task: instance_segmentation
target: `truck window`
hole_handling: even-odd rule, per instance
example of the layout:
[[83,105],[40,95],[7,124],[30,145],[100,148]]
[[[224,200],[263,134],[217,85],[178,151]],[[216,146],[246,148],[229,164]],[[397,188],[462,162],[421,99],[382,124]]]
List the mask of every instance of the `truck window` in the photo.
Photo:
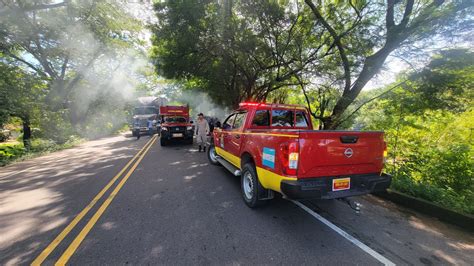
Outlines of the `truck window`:
[[303,111],[297,111],[296,114],[296,127],[308,127],[308,119],[307,121],[306,113]]
[[134,115],[142,115],[153,114],[157,114],[158,112],[156,108],[152,107],[136,107],[134,110]]
[[165,120],[166,123],[186,123],[186,119],[182,117],[166,117]]
[[246,113],[240,113],[236,114],[234,122],[233,129],[237,129],[241,128],[245,120]]
[[231,114],[224,122],[222,127],[224,130],[228,130],[231,129],[233,124],[234,124],[235,114]]
[[272,110],[272,126],[275,127],[293,127],[293,118],[294,118],[292,110]]
[[267,110],[257,110],[253,119],[252,124],[254,126],[269,126],[270,124],[270,119],[269,111]]

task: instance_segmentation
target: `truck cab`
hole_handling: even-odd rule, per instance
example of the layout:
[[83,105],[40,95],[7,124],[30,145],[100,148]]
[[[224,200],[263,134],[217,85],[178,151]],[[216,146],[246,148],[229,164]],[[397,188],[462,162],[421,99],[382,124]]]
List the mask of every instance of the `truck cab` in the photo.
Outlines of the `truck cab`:
[[160,106],[160,115],[161,119],[160,130],[160,142],[161,146],[165,146],[172,141],[177,140],[184,140],[188,145],[193,143],[194,128],[189,116],[189,106]]
[[391,177],[382,172],[386,150],[386,145],[383,139],[383,132],[379,131],[362,132],[358,131],[326,131],[314,130],[309,113],[305,107],[294,105],[255,103],[242,103],[239,108],[230,114],[224,122],[221,128],[213,131],[213,142],[208,153],[209,161],[213,164],[220,164],[237,176],[241,176],[241,188],[243,199],[248,206],[253,208],[272,198],[274,192],[280,193],[289,198],[296,199],[330,199],[350,197],[384,190],[391,184]]
[[155,129],[156,127],[156,122],[158,118],[158,109],[154,106],[141,106],[139,107],[135,107],[133,111],[132,124],[132,135],[135,136],[144,132],[149,132],[147,125],[148,121],[148,120],[152,120],[154,124]]
[[[134,104],[133,115],[130,121],[130,127],[133,136],[138,137],[143,132],[152,133],[159,132],[159,127],[158,123],[159,119],[158,115],[159,113],[159,107],[166,104],[167,100],[162,97],[146,96],[148,97],[138,97]],[[153,131],[150,131],[147,126],[149,120],[153,121]]]

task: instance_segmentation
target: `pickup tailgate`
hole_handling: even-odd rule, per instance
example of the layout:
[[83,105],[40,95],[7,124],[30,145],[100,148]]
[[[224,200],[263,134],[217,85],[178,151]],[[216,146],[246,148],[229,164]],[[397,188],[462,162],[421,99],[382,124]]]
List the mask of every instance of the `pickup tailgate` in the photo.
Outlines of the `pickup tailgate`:
[[383,132],[321,131],[299,131],[299,162],[297,176],[298,178],[325,177],[332,177],[359,174],[380,173],[383,166],[383,156],[385,145],[383,138]]

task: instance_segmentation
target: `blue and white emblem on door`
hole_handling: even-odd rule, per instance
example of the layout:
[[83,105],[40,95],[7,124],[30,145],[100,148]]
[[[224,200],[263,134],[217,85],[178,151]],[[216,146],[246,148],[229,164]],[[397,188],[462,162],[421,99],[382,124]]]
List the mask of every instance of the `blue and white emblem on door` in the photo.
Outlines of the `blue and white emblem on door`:
[[268,148],[264,147],[263,149],[262,162],[263,165],[273,169],[275,166],[275,149]]

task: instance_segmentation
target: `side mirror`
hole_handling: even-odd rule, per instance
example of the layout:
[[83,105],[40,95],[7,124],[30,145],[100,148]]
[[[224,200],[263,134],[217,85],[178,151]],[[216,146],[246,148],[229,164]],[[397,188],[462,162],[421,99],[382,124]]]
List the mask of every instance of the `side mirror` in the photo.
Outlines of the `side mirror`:
[[193,121],[191,119],[190,124],[193,124]]

